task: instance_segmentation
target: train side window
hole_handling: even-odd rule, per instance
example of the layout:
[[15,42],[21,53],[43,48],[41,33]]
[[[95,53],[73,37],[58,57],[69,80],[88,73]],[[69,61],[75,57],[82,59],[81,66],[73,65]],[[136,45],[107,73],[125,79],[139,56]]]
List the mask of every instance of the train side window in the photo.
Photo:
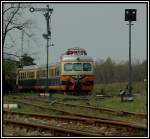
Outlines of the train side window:
[[56,76],[56,67],[54,70],[54,76]]
[[84,63],[83,66],[83,71],[91,71],[92,69],[92,67],[90,63]]
[[32,78],[32,72],[30,72],[30,78]]
[[21,71],[20,75],[20,79],[23,79],[23,73]]
[[59,76],[59,70],[57,68],[56,73],[56,75]]
[[59,67],[57,67],[56,70],[56,76],[59,76],[60,72],[59,74],[60,70],[59,72]]
[[35,71],[31,72],[31,78],[34,78],[34,72]]
[[51,69],[49,69],[49,77],[51,77]]
[[21,73],[19,73],[19,79],[21,79]]
[[54,70],[52,69],[51,69],[52,72],[51,73],[52,78],[54,74]]
[[27,80],[29,77],[29,72],[27,72]]
[[64,71],[72,71],[73,67],[73,64],[71,63],[67,63],[65,64],[64,65]]
[[20,74],[19,72],[18,79],[20,79]]
[[41,70],[39,70],[39,77],[41,77]]
[[[46,70],[40,70],[39,73],[39,77],[46,77]],[[34,75],[33,76],[34,78]]]
[[56,76],[55,75],[55,70],[56,69],[52,68],[52,77]]
[[46,70],[43,70],[43,77],[46,77]]
[[24,79],[24,71],[22,74],[22,79]]
[[56,68],[54,68],[53,71],[54,71],[53,76],[56,76]]
[[39,75],[39,71],[37,71],[37,78],[41,77]]
[[25,74],[24,75],[24,79],[26,74],[26,78],[34,78],[34,72],[30,72],[32,71],[28,72]]
[[30,72],[28,72],[28,78],[30,78]]
[[26,79],[26,72],[24,72],[24,79]]
[[21,80],[23,75],[21,72]]
[[21,79],[23,79],[23,73],[21,71]]
[[50,67],[49,71],[49,75],[51,78],[52,74],[52,69]]

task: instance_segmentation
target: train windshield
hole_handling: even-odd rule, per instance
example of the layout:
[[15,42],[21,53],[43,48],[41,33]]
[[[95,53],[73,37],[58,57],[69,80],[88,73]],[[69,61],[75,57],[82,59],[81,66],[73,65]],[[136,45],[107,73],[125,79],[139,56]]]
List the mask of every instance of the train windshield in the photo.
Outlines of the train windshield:
[[91,71],[92,69],[92,67],[90,63],[83,63],[83,71]]
[[64,66],[64,70],[67,71],[72,71],[73,66],[72,63],[66,63]]
[[64,66],[64,71],[91,71],[92,69],[92,65],[89,63],[65,63]]
[[74,63],[73,66],[73,70],[76,71],[82,71],[82,63]]

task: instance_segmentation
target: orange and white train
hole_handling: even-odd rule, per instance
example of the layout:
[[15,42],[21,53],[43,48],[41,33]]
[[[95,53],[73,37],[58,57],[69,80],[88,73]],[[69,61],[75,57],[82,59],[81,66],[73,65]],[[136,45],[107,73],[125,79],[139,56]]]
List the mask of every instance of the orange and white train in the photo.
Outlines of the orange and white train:
[[[82,48],[75,47],[67,50],[65,54],[61,56],[60,61],[59,63],[52,65],[51,64],[48,68],[48,91],[51,92],[64,92],[72,94],[88,94],[93,91],[95,77],[94,72],[93,63],[93,59],[87,55],[86,51]],[[46,90],[47,86],[47,71],[46,66],[39,66],[36,65],[32,66],[28,66],[18,70],[17,86],[20,91],[31,91],[29,90],[35,91],[42,92]]]

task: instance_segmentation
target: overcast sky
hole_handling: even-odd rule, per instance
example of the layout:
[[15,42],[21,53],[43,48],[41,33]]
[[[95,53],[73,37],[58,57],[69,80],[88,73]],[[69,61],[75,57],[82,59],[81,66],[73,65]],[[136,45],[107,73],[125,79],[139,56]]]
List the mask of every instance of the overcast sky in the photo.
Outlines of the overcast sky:
[[[49,3],[50,8],[54,9],[53,13],[51,17],[51,31],[52,35],[51,40],[55,45],[49,48],[49,63],[54,63],[59,61],[60,55],[65,52],[69,48],[74,47],[78,47],[85,48],[89,56],[93,57],[94,60],[105,59],[109,56],[115,61],[128,60],[129,44],[129,26],[125,24],[129,23],[124,20],[125,13],[125,9],[137,9],[137,21],[133,22],[132,31],[132,52],[132,59],[137,58],[141,60],[146,59],[147,47],[147,18],[146,3],[138,3],[140,4],[132,3],[118,3],[120,4],[112,3],[85,3],[79,4],[69,3],[60,3],[54,4]],[[35,36],[36,43],[24,36],[24,52],[32,53],[37,54],[33,56],[36,58],[36,63],[40,65],[42,64],[46,64],[46,40],[43,39],[42,34],[46,32],[46,22],[43,13],[37,12],[30,13],[28,8],[24,14],[24,19],[32,19],[35,23],[36,28],[31,29]],[[9,50],[13,53],[18,50],[17,54],[20,54],[19,51],[21,43],[21,33],[15,31],[10,34],[16,42],[16,48]],[[46,3],[42,4],[33,4],[32,6],[37,8],[46,7]],[[8,38],[6,43],[9,42],[9,38]]]

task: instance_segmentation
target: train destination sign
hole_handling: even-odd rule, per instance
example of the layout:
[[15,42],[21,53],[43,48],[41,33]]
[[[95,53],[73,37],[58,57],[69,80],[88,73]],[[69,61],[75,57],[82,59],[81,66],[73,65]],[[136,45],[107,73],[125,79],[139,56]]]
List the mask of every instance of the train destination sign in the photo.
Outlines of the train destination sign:
[[69,48],[66,53],[66,55],[87,55],[87,53],[85,49],[77,47],[72,47],[74,48]]

